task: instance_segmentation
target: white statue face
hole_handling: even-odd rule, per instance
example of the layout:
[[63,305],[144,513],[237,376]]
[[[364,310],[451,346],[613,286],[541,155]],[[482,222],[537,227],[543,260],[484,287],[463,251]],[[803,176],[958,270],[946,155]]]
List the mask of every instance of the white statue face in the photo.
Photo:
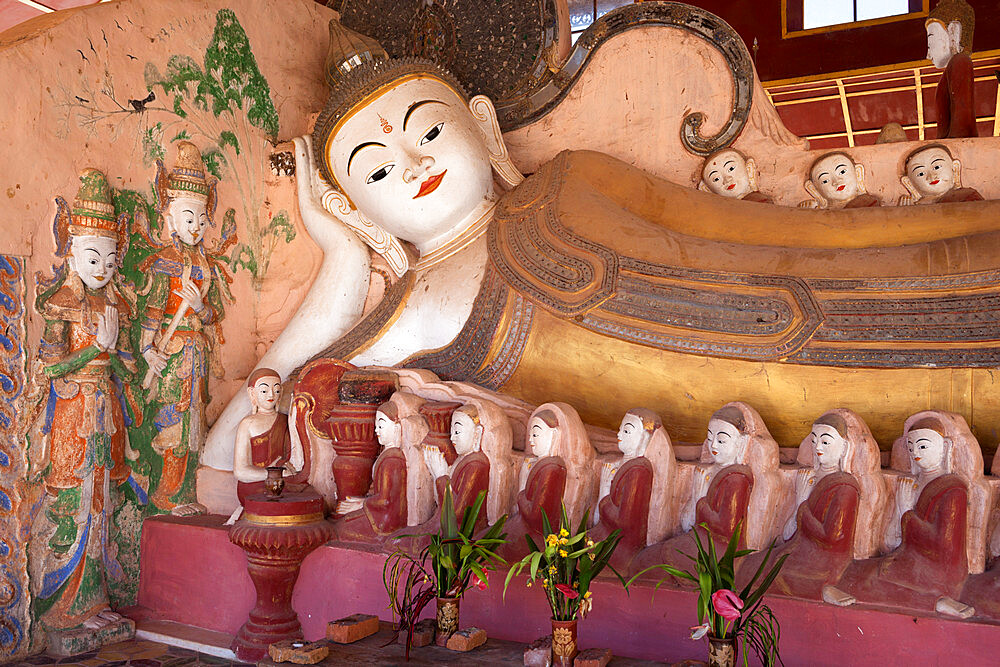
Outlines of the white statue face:
[[906,437],[907,447],[912,461],[924,471],[931,472],[943,469],[946,451],[946,445],[943,437],[933,429],[915,429],[908,432]]
[[531,420],[528,430],[529,443],[533,455],[537,457],[542,457],[549,456],[552,451],[555,432],[554,428],[550,427],[541,420],[536,418]]
[[836,154],[825,157],[814,166],[810,175],[811,180],[822,197],[832,204],[846,203],[855,198],[860,192],[855,165],[851,159],[842,154]]
[[452,416],[451,431],[451,441],[455,447],[456,451],[459,455],[470,453],[479,449],[479,430],[469,414],[457,410]]
[[955,180],[954,159],[943,149],[939,147],[932,147],[915,154],[909,161],[907,175],[915,188],[924,196],[936,197],[945,194],[955,186]]
[[647,433],[643,427],[641,418],[633,414],[627,414],[623,417],[618,434],[618,446],[626,458],[630,458],[643,455],[648,440]]
[[191,246],[197,245],[204,237],[208,224],[207,205],[205,200],[195,197],[185,197],[181,196],[171,200],[164,215],[165,220],[169,231],[177,234],[182,242]]
[[392,447],[402,445],[398,437],[400,425],[380,411],[376,412],[375,423],[375,432],[378,443],[384,447]]
[[117,239],[101,236],[72,236],[68,261],[70,269],[76,272],[86,286],[92,289],[97,289],[106,285],[112,279],[117,267]]
[[249,395],[251,403],[259,412],[268,413],[272,413],[276,411],[282,388],[280,378],[273,376],[266,376],[258,379],[252,388],[248,388]]
[[493,177],[485,138],[465,102],[442,81],[430,77],[403,80],[345,120],[326,148],[328,161],[341,188],[363,216],[399,238],[413,242],[419,247],[449,232],[484,201],[493,197]]
[[738,198],[743,196],[751,191],[750,177],[746,161],[739,153],[733,150],[726,150],[713,157],[705,163],[702,173],[703,181],[713,193],[726,197]]
[[[943,24],[937,21],[933,21],[926,25],[927,39],[927,58],[932,61],[936,68],[943,69],[947,66],[952,56],[957,52],[951,36]],[[952,30],[960,35],[961,25],[954,21]]]
[[746,436],[740,434],[735,426],[725,421],[717,419],[713,419],[709,421],[707,438],[710,444],[710,450],[715,463],[724,466],[733,464],[738,462],[739,453]]
[[814,424],[811,433],[814,451],[814,461],[821,469],[828,470],[839,469],[847,444],[845,440],[834,427],[823,424]]

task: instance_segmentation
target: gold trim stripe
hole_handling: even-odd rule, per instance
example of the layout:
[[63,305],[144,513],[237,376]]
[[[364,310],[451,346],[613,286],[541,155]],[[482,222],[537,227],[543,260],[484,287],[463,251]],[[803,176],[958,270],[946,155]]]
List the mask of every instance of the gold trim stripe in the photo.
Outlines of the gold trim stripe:
[[248,512],[244,512],[244,520],[250,523],[261,525],[282,526],[292,526],[309,524],[321,521],[325,518],[322,512],[300,515],[259,515]]

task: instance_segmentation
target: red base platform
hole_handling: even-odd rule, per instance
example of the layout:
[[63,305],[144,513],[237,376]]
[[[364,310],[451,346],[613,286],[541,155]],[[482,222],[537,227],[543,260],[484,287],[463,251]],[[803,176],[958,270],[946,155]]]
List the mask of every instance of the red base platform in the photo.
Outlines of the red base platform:
[[[988,622],[951,620],[936,616],[905,615],[861,606],[840,608],[825,604],[773,597],[767,599],[781,624],[781,654],[786,665],[994,665],[1000,652],[1000,626]],[[229,541],[223,516],[186,518],[158,517],[145,522],[142,538],[139,604],[150,618],[178,622],[235,635],[254,606],[255,594],[243,552]],[[708,645],[688,639],[689,627],[696,624],[695,593],[636,584],[628,596],[615,579],[594,582],[594,610],[579,624],[580,647],[607,647],[619,656],[675,662],[690,658],[705,659]],[[324,637],[326,622],[355,613],[375,614],[392,621],[382,581],[384,554],[325,544],[304,560],[292,600],[307,641]],[[527,643],[549,632],[548,609],[539,590],[523,586],[523,579],[513,581],[504,600],[502,588],[506,572],[496,572],[487,591],[470,590],[461,606],[461,625],[484,627],[491,637]]]

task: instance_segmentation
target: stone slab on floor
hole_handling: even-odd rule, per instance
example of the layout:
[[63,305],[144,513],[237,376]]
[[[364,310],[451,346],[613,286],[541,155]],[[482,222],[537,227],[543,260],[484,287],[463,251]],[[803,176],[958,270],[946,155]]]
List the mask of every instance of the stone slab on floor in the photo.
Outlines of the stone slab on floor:
[[[481,646],[469,652],[460,653],[432,644],[425,647],[411,649],[408,663],[404,662],[404,647],[396,642],[389,643],[394,632],[390,623],[382,622],[378,633],[348,645],[343,645],[329,642],[330,655],[318,665],[344,665],[348,664],[383,665],[404,665],[418,667],[429,665],[459,665],[472,667],[492,665],[523,665],[524,644],[490,638]],[[662,663],[614,657],[608,667],[651,667]],[[265,658],[258,665],[269,667],[280,667],[291,663],[277,663]]]

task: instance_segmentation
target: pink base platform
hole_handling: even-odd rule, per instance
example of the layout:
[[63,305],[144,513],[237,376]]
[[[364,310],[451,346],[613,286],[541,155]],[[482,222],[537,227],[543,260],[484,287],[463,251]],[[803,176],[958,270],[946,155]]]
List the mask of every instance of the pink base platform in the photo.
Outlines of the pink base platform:
[[[781,653],[786,665],[993,665],[1000,654],[1000,626],[980,621],[957,621],[934,616],[914,616],[861,607],[840,608],[829,605],[774,597],[767,600],[781,622]],[[246,620],[256,598],[243,552],[229,541],[221,516],[187,518],[159,517],[145,522],[142,538],[139,605],[150,619],[175,621],[233,635]],[[706,657],[706,644],[688,639],[688,628],[695,624],[695,593],[636,584],[628,596],[616,580],[600,580],[593,585],[594,609],[580,624],[581,647],[609,647],[615,654],[636,658],[672,661]],[[383,554],[327,545],[310,554],[303,563],[292,601],[308,641],[324,637],[326,622],[355,613],[370,613],[391,620],[382,580]],[[539,590],[524,587],[523,579],[512,582],[505,601],[501,593],[506,572],[497,572],[488,591],[470,590],[462,604],[460,623],[484,628],[493,637],[527,643],[549,632],[547,607]]]

